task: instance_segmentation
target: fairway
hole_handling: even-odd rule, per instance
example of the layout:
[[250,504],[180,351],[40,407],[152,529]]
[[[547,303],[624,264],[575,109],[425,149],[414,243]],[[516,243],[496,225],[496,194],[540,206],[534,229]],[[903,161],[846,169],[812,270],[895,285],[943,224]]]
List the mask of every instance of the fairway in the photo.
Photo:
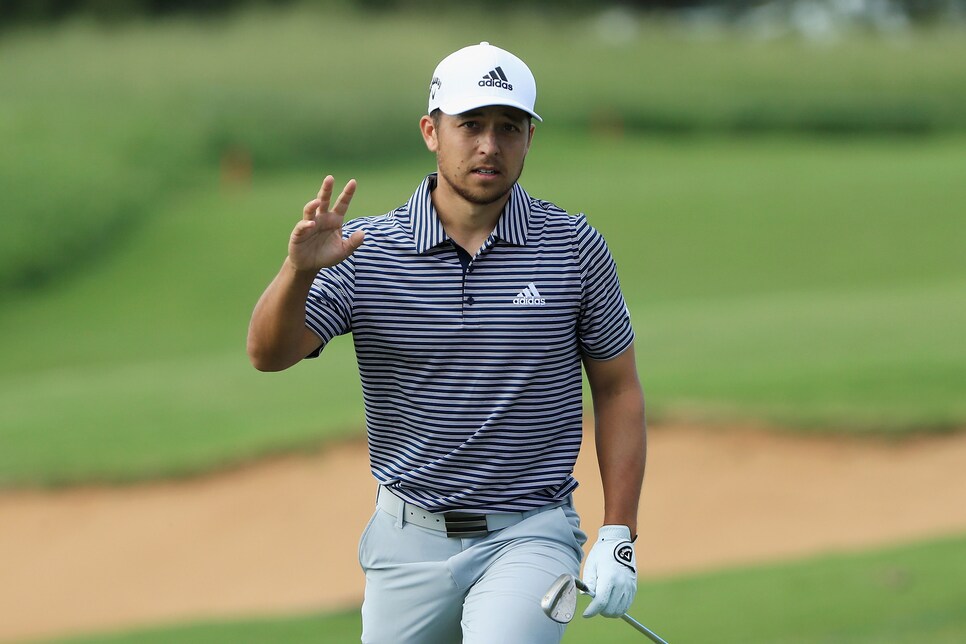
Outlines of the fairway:
[[[787,426],[882,433],[961,428],[966,414],[966,345],[956,340],[966,321],[961,249],[966,243],[954,203],[966,202],[966,183],[955,181],[957,141],[867,142],[713,140],[679,144],[633,138],[611,141],[559,136],[547,127],[522,182],[533,195],[557,193],[560,206],[585,213],[607,237],[618,264],[638,336],[638,359],[653,418],[756,419]],[[361,397],[350,338],[337,339],[322,358],[283,374],[256,374],[244,356],[244,336],[252,305],[281,262],[289,229],[323,172],[260,178],[246,191],[205,190],[183,195],[146,223],[121,251],[59,288],[23,299],[0,314],[0,404],[9,419],[1,429],[0,480],[4,485],[45,485],[185,475],[243,462],[265,454],[296,450],[359,431],[362,421]],[[431,164],[425,161],[386,168],[332,167],[324,170],[360,181],[352,216],[386,212],[400,203]],[[939,191],[950,199],[913,211],[913,203]],[[301,400],[316,400],[326,411],[321,415]],[[56,352],[47,349],[51,339],[63,336]],[[58,451],[40,448],[42,442],[62,445]],[[61,330],[65,311],[71,327]]]

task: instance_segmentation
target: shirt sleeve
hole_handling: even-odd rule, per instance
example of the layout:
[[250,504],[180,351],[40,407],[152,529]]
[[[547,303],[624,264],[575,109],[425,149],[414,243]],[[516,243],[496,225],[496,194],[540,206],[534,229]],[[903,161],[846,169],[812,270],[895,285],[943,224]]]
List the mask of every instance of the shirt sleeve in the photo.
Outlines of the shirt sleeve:
[[320,270],[316,276],[306,301],[305,325],[320,337],[322,344],[316,351],[305,357],[312,358],[317,357],[328,342],[337,336],[350,332],[352,327],[352,306],[354,286],[354,256],[350,257],[335,266]]
[[615,263],[602,235],[586,221],[586,216],[582,214],[577,216],[575,228],[582,287],[582,294],[578,325],[578,341],[583,352],[589,357],[596,360],[605,360],[616,357],[630,346],[635,336],[626,304],[622,293]]

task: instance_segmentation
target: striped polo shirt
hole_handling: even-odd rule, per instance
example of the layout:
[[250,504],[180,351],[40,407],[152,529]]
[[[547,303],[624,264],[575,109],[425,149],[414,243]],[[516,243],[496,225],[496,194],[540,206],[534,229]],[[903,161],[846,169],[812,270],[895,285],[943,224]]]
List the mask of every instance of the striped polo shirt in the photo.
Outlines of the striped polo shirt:
[[634,335],[611,255],[602,236],[580,215],[571,215],[551,203],[530,197],[517,183],[493,232],[464,269],[455,246],[446,234],[430,199],[437,175],[430,174],[405,205],[385,215],[346,221],[342,233],[365,230],[365,243],[341,264],[319,271],[306,303],[306,323],[325,343],[342,334],[352,332],[364,397],[371,470],[378,483],[390,486],[400,497],[430,511],[508,512],[532,509],[567,497],[578,485],[572,474],[582,438],[581,354],[600,361],[618,356],[632,343]]

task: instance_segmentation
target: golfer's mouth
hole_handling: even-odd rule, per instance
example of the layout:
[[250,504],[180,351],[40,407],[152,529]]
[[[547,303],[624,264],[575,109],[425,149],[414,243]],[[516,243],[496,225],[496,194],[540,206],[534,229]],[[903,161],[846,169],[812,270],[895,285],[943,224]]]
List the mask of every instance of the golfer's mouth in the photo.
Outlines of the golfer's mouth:
[[501,175],[500,171],[494,168],[488,167],[482,167],[476,168],[472,171],[472,174],[482,177],[495,177]]

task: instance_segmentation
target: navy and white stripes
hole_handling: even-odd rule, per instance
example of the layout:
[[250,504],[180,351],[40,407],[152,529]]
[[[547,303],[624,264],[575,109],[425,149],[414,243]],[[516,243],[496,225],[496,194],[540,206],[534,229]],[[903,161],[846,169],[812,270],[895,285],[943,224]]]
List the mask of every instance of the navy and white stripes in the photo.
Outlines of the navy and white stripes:
[[577,485],[571,474],[581,442],[581,353],[598,360],[616,357],[630,345],[634,336],[613,261],[602,237],[581,215],[571,216],[552,204],[531,198],[516,184],[498,225],[465,271],[433,208],[430,196],[436,175],[428,176],[405,206],[383,216],[347,221],[343,234],[365,229],[366,241],[347,261],[319,273],[306,303],[306,323],[325,343],[340,334],[352,332],[362,381],[372,473],[380,483],[390,485],[399,496],[430,511],[463,510],[500,512],[532,509],[567,496]]

